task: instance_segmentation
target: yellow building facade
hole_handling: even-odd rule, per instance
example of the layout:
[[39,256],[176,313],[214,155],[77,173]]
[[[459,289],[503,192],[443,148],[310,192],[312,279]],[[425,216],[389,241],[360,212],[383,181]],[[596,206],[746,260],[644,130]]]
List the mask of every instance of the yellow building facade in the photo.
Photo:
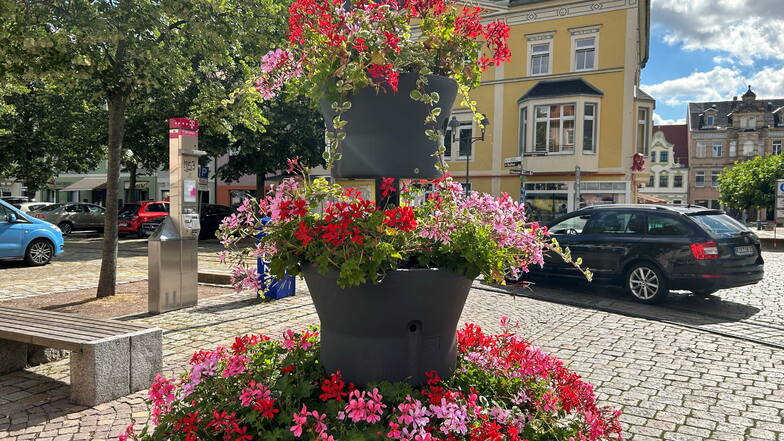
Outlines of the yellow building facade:
[[[497,195],[503,192],[523,197],[533,218],[547,220],[582,206],[600,203],[627,203],[636,200],[636,182],[647,181],[647,175],[632,172],[632,159],[636,151],[648,156],[654,100],[639,90],[640,71],[648,57],[650,0],[512,0],[508,2],[479,1],[487,20],[504,19],[511,28],[509,42],[512,60],[485,72],[481,86],[472,92],[472,97],[490,122],[483,140],[470,141],[480,133],[468,110],[457,104],[452,116],[461,124],[446,133],[447,161],[454,178],[466,183],[466,164],[469,170],[467,181],[471,189]],[[520,169],[530,171],[530,176],[515,174]]]

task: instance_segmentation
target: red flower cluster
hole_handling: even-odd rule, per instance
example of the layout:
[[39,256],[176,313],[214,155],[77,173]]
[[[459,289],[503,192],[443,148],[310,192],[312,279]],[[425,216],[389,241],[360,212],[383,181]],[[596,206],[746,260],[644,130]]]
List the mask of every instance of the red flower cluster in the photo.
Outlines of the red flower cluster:
[[234,342],[231,347],[234,354],[237,355],[244,353],[251,347],[263,341],[266,341],[270,339],[268,336],[262,335],[243,335],[245,336],[236,337]]
[[340,402],[349,394],[349,391],[355,390],[353,383],[349,385],[347,390],[344,390],[346,383],[342,380],[340,371],[339,371],[330,375],[330,378],[325,378],[322,383],[321,388],[323,393],[319,395],[320,399],[325,402],[333,399]]
[[397,91],[399,82],[399,72],[392,69],[392,64],[373,64],[368,68],[368,72],[375,83],[382,87],[386,84],[390,87],[392,91]]
[[289,9],[289,39],[291,43],[301,44],[305,42],[304,33],[308,31],[312,31],[317,32],[326,37],[330,46],[339,46],[345,39],[340,32],[344,24],[341,20],[335,19],[335,14],[332,13],[335,7],[342,4],[344,0],[298,0],[293,2]]
[[416,229],[417,223],[415,217],[413,208],[410,206],[406,206],[402,207],[397,207],[384,211],[385,217],[383,224],[393,228],[395,228],[405,232],[409,232]]
[[381,196],[385,198],[389,196],[391,192],[396,192],[395,184],[395,178],[387,178],[385,177],[381,179],[381,183],[380,187],[381,191]]
[[[239,426],[239,420],[236,416],[236,412],[228,413],[224,410],[220,412],[213,410],[212,419],[207,423],[206,428],[216,432],[216,434],[223,434],[222,439],[225,441],[251,441],[254,437],[248,433],[248,426]],[[194,425],[192,431],[187,434],[185,439],[189,441],[198,439],[194,431],[199,427]]]
[[509,37],[510,27],[505,23],[499,20],[488,24],[484,27],[484,33],[488,46],[492,52],[492,57],[480,57],[480,63],[483,69],[493,65],[498,66],[503,62],[511,60],[511,53],[507,41]]

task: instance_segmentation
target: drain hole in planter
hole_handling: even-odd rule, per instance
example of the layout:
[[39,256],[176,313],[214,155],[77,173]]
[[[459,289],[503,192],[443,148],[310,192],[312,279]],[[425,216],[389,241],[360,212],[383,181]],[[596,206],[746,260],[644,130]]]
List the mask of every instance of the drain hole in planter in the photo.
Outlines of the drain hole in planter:
[[421,322],[419,321],[413,321],[409,323],[408,328],[409,332],[412,334],[419,332],[421,328]]

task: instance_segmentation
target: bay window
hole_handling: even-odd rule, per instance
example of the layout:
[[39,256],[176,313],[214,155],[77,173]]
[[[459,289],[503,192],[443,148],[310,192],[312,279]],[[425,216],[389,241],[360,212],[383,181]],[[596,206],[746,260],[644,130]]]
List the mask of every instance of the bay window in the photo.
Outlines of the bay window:
[[596,104],[584,104],[583,127],[583,144],[582,148],[584,153],[596,153]]
[[639,108],[638,112],[637,149],[637,153],[642,153],[647,155],[649,150],[649,139],[648,135],[649,121],[649,113],[647,108]]
[[535,106],[535,131],[534,150],[538,152],[561,153],[573,153],[575,146],[575,104],[556,104],[552,105],[541,105]]

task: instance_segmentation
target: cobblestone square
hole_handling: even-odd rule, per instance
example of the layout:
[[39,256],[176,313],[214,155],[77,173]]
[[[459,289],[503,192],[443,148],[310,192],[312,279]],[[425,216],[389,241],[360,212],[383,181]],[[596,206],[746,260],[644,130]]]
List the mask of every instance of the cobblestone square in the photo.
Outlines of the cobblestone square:
[[[460,321],[476,323],[492,332],[498,330],[498,321],[504,314],[520,324],[519,332],[595,384],[601,403],[621,407],[626,438],[637,441],[658,440],[717,440],[784,441],[784,303],[780,297],[784,287],[784,254],[766,252],[766,277],[759,285],[723,291],[707,300],[684,293],[673,293],[669,303],[659,306],[641,305],[627,300],[616,288],[605,286],[562,285],[550,282],[539,283],[531,290],[515,287],[494,287],[475,282]],[[0,440],[111,440],[131,422],[144,423],[148,417],[144,391],[87,409],[69,403],[69,364],[64,360],[0,376]],[[254,294],[245,292],[207,299],[195,307],[156,316],[139,315],[123,319],[164,329],[164,374],[170,376],[182,371],[190,355],[196,350],[229,344],[237,334],[264,333],[278,337],[286,328],[299,329],[319,321],[303,281],[298,281],[297,295],[273,302],[257,302]],[[52,265],[33,270],[4,262],[0,268],[0,299],[49,294],[95,285],[100,250],[94,237],[69,238],[67,254]],[[122,241],[119,264],[121,282],[146,279],[146,244],[142,241]],[[220,245],[208,242],[200,247],[200,267],[221,269],[214,255]]]

